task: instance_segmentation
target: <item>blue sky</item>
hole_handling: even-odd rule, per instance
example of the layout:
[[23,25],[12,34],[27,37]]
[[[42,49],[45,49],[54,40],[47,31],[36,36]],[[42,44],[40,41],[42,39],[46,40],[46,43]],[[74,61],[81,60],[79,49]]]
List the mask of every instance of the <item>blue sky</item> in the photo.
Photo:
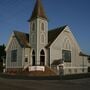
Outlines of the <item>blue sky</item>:
[[[70,28],[73,33],[83,52],[90,54],[90,0],[42,0],[43,5],[44,7],[49,20],[49,29],[55,28],[59,26],[62,26],[67,24]],[[16,30],[20,31],[29,33],[29,23],[27,21],[31,15],[33,8],[35,4],[36,0],[0,0],[0,44],[7,44],[8,41],[12,32],[15,30]]]

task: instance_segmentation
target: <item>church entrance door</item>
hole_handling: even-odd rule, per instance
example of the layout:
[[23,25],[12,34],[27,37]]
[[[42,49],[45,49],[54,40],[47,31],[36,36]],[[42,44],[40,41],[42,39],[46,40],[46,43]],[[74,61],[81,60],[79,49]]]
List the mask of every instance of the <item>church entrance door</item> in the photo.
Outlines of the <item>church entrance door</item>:
[[45,55],[44,50],[41,50],[40,55],[40,66],[44,66],[45,64]]
[[33,49],[32,56],[32,66],[35,66],[35,51]]

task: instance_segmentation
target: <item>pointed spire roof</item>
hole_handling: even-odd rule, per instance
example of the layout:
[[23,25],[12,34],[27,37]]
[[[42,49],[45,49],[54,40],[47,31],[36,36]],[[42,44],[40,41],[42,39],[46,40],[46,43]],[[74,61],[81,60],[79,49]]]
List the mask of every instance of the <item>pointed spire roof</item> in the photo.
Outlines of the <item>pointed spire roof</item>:
[[30,21],[38,17],[39,17],[43,18],[47,20],[47,17],[45,13],[44,9],[42,5],[41,0],[36,0],[36,5],[35,3],[34,9],[30,18],[28,21]]

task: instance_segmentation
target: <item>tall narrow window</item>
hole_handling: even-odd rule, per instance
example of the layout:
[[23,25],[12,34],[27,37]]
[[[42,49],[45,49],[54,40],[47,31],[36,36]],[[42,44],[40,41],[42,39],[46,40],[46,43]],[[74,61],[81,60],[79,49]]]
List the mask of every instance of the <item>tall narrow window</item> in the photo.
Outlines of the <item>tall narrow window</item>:
[[12,50],[11,53],[11,62],[16,62],[17,60],[17,50]]
[[32,65],[35,66],[35,51],[33,49],[32,56]]
[[44,31],[44,23],[42,23],[41,26],[41,30]]
[[41,50],[40,55],[40,65],[43,66],[45,65],[45,55],[44,50]]
[[63,49],[71,50],[71,44],[68,38],[65,38],[63,42]]
[[25,62],[28,62],[28,58],[26,56],[25,58]]
[[35,31],[35,23],[33,23],[32,26],[32,31]]

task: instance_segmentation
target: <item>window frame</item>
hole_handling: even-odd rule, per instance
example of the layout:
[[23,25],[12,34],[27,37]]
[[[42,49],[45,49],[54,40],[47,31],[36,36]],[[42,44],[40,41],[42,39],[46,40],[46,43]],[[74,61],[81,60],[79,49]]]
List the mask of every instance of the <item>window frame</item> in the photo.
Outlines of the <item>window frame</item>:
[[45,64],[45,51],[42,49],[40,52],[40,66],[44,66]]
[[28,57],[25,57],[25,63],[29,62],[28,61]]
[[35,51],[33,49],[32,54],[32,66],[35,66],[36,64],[36,60],[35,62],[36,56],[35,55]]
[[17,50],[12,50],[11,53],[11,62],[17,62]]
[[[65,62],[71,62],[71,51],[69,50],[62,50],[62,58],[64,61]],[[67,60],[67,58],[68,58],[68,59]]]
[[33,21],[32,25],[32,29],[31,27],[32,31],[35,31],[35,23]]
[[43,21],[41,24],[41,31],[44,31],[45,29]]

